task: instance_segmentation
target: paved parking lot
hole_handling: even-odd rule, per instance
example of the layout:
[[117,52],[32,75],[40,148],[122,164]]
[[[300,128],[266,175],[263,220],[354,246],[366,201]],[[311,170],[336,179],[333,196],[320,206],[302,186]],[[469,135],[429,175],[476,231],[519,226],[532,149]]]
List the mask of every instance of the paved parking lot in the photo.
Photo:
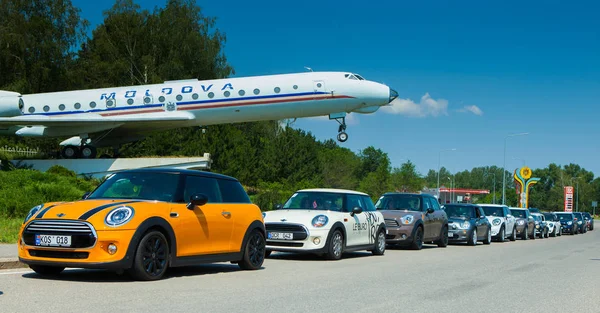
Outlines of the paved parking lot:
[[22,269],[0,271],[0,304],[3,312],[43,311],[48,312],[193,312],[388,312],[537,312],[541,311],[584,312],[598,312],[600,307],[600,230],[581,235],[491,244],[472,247],[464,245],[452,245],[446,248],[427,246],[421,251],[399,250],[387,250],[384,256],[376,256],[363,252],[349,254],[339,261],[324,261],[317,257],[274,253],[264,264],[264,269],[252,272],[239,270],[236,265],[224,263],[171,270],[167,279],[155,282],[132,282],[127,277],[101,271],[83,270],[67,270],[57,279],[43,279],[30,271]]

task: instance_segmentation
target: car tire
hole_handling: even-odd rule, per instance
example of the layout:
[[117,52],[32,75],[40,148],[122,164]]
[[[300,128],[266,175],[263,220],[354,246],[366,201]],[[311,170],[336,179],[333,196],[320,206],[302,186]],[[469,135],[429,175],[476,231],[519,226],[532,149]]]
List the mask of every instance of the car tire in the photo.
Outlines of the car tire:
[[413,235],[413,240],[411,244],[411,249],[416,250],[421,250],[423,245],[423,228],[420,226],[418,226],[414,236]]
[[66,267],[61,267],[42,265],[30,265],[29,267],[38,274],[45,276],[54,276],[60,274],[65,268]]
[[509,239],[511,241],[516,241],[517,237],[516,239],[516,226],[513,226],[513,228],[511,236]]
[[441,248],[447,247],[448,243],[448,226],[446,225],[445,224],[442,228],[441,232],[440,237],[437,242],[438,247],[443,247]]
[[487,235],[485,240],[483,240],[483,244],[487,245],[491,244],[492,239],[491,234],[491,229],[489,226],[487,230]]
[[471,246],[476,246],[478,241],[476,228],[474,228],[469,237],[468,240],[467,244]]
[[372,252],[373,255],[382,255],[385,253],[386,243],[386,236],[385,232],[382,228],[378,233],[376,237],[375,243]]
[[[132,267],[129,272],[135,279],[145,281],[159,280],[164,276],[169,264],[169,255],[170,251],[168,243],[164,235],[159,231],[154,230],[145,234],[139,242],[135,254]],[[148,265],[143,265],[148,261],[149,261]]]
[[498,242],[504,242],[505,240],[505,230],[504,226],[502,226],[499,233],[498,238]]
[[525,227],[521,236],[521,239],[524,240],[528,240],[529,238],[528,228],[526,227]]
[[243,258],[238,264],[239,267],[244,270],[257,270],[261,268],[265,258],[266,252],[265,248],[266,242],[264,235],[259,229],[254,229],[250,234],[244,246],[243,253]]
[[335,229],[332,234],[327,245],[327,252],[324,257],[329,260],[338,260],[342,258],[344,238],[342,233],[339,229]]

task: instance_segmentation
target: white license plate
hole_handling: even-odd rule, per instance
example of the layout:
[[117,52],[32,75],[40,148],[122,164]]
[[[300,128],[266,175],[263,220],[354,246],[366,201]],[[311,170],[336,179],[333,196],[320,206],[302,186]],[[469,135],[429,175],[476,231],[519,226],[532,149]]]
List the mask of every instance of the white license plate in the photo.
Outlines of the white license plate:
[[70,247],[71,245],[71,236],[55,235],[35,235],[35,245],[38,246],[51,246],[66,247]]
[[268,239],[277,239],[292,240],[293,238],[293,233],[285,233],[273,232],[269,232],[268,235]]
[[449,232],[448,235],[448,237],[453,237],[453,232]]

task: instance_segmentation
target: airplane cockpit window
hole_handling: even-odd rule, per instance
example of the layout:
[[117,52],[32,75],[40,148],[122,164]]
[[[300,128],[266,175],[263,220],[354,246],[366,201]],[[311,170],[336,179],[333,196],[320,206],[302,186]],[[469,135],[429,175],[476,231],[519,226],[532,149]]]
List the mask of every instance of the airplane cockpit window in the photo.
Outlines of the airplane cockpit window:
[[365,80],[363,77],[358,74],[352,74],[355,76],[360,80]]
[[359,80],[355,75],[351,74],[345,74],[345,77],[352,80]]

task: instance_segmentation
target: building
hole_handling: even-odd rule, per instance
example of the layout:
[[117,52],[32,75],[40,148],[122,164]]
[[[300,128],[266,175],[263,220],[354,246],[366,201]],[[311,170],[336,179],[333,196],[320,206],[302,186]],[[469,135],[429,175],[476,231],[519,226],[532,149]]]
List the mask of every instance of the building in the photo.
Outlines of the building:
[[437,198],[440,204],[449,203],[472,203],[477,200],[482,198],[491,193],[489,190],[476,189],[456,188],[452,188],[440,187],[439,192],[437,188],[427,188],[423,189],[422,193],[430,194]]

